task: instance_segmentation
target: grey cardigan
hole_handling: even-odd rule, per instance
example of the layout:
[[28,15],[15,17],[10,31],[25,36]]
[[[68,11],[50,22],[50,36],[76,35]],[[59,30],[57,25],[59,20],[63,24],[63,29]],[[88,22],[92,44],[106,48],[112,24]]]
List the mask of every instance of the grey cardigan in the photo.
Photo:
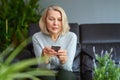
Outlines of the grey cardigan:
[[50,36],[45,34],[41,32],[38,32],[36,33],[32,36],[33,46],[35,54],[35,55],[37,58],[41,56],[42,50],[45,46],[50,46],[48,47],[55,46],[61,46],[61,49],[66,50],[67,50],[68,60],[66,63],[62,64],[60,64],[60,62],[57,56],[54,56],[50,58],[50,63],[48,64],[41,64],[39,60],[38,63],[38,65],[41,67],[45,67],[49,69],[57,69],[59,68],[64,69],[70,71],[72,71],[72,67],[75,54],[76,50],[77,38],[76,34],[72,32],[69,32],[64,35],[60,35],[57,41],[55,41],[55,42],[51,40]]

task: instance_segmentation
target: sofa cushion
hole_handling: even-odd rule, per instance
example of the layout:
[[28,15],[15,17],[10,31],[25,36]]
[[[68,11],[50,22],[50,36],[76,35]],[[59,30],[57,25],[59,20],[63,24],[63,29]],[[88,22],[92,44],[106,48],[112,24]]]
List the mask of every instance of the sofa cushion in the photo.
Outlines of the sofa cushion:
[[72,69],[73,69],[73,72],[80,72],[80,57],[81,49],[81,45],[77,43],[77,47],[75,56]]

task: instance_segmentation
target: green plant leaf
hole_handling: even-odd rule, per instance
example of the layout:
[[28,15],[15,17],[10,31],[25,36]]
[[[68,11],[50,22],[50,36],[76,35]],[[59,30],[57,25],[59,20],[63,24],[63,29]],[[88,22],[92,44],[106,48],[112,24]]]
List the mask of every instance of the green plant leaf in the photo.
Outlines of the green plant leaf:
[[[102,53],[102,57],[101,55],[97,55],[100,53],[95,53],[95,49],[95,47],[93,53],[94,51],[95,55],[96,59],[98,62],[96,62],[94,61],[95,66],[94,71],[94,73],[93,80],[120,80],[120,67],[119,67],[116,65],[114,60],[112,60],[111,55],[111,54],[113,50],[113,48],[109,51],[111,52],[105,51],[105,53]],[[103,50],[102,52],[104,52]],[[118,65],[120,65],[119,63]]]
[[16,54],[17,56],[19,52],[30,42],[31,42],[31,38],[29,38],[25,40],[12,52],[12,54],[6,59],[5,63],[8,64],[10,64],[12,61],[16,56]]
[[22,79],[27,79],[28,78],[32,80],[41,80],[37,77],[29,74],[23,73],[16,73],[8,75],[6,79],[9,80]]

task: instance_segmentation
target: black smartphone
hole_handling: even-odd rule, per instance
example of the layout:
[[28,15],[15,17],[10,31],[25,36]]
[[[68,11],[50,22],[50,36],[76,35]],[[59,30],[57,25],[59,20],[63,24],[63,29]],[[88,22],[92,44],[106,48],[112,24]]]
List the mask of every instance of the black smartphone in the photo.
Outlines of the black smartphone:
[[59,46],[52,46],[51,48],[55,50],[57,53],[58,51],[61,47]]

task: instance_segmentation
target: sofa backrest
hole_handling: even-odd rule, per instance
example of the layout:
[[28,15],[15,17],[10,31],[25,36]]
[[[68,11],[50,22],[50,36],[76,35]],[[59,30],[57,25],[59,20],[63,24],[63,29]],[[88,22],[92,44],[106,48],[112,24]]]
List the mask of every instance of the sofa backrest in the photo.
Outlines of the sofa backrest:
[[32,23],[29,25],[28,32],[28,36],[31,37],[33,36],[33,34],[40,31],[39,24],[35,23],[37,24]]
[[[31,39],[34,33],[35,35],[35,33],[40,31],[39,25],[36,23],[37,24],[32,23],[30,25],[29,23],[28,33],[28,37],[31,37]],[[34,51],[33,50],[33,46],[32,42],[28,44],[27,48],[30,52],[31,53],[31,57],[35,57]]]
[[82,24],[81,26],[80,24],[81,32],[81,39],[82,43],[90,43],[88,44],[93,43],[120,43],[120,36],[119,38],[120,34],[120,24]]

